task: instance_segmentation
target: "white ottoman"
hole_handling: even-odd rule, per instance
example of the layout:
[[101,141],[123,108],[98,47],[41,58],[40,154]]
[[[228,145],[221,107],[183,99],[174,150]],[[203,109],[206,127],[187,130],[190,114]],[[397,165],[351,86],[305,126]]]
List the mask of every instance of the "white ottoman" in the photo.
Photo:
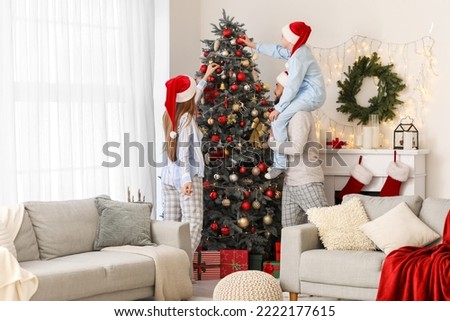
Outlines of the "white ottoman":
[[214,289],[213,296],[213,300],[220,301],[279,301],[283,300],[283,294],[278,280],[266,272],[255,270],[250,270],[246,271],[238,271],[230,274],[220,280]]

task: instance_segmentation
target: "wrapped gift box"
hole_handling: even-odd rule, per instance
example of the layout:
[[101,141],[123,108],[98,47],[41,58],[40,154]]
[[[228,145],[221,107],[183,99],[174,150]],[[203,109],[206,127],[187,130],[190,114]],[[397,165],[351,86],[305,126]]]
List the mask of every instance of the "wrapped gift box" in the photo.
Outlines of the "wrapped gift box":
[[270,274],[276,278],[279,278],[280,276],[280,262],[278,261],[266,261],[263,266],[263,271],[269,274]]
[[194,278],[196,280],[209,280],[220,279],[220,251],[196,251],[193,258]]
[[248,250],[241,250],[222,249],[220,252],[220,279],[232,273],[237,271],[248,270]]
[[279,241],[275,242],[275,261],[281,261],[281,243],[282,242]]

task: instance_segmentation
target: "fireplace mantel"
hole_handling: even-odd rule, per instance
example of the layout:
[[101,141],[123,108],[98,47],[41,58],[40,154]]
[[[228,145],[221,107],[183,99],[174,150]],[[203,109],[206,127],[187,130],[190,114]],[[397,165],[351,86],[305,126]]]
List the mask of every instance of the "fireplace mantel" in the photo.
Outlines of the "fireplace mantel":
[[[394,150],[386,149],[325,149],[320,151],[320,156],[325,178],[325,191],[327,199],[330,205],[335,204],[335,192],[341,190],[347,182],[350,176],[350,170],[359,160],[359,156],[363,156],[361,164],[373,173],[372,181],[361,190],[365,192],[379,192],[385,182],[387,175],[386,170],[390,162],[394,160]],[[397,156],[397,160],[402,162],[410,167],[409,179],[401,185],[400,195],[419,195],[425,199],[426,157],[430,150],[420,149],[422,150],[396,150]]]

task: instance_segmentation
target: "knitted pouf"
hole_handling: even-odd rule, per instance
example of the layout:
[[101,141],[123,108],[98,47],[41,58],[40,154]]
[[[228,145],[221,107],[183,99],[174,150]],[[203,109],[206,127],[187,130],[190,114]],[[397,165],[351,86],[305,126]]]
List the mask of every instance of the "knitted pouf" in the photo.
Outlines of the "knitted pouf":
[[266,272],[255,270],[250,270],[246,271],[238,271],[228,275],[219,281],[214,290],[213,295],[213,300],[220,301],[279,301],[283,300],[283,294],[278,280]]

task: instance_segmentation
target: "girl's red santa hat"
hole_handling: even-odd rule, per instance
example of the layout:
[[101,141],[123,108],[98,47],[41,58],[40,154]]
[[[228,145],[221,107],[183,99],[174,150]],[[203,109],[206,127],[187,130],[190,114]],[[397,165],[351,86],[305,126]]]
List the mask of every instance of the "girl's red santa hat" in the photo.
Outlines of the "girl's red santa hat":
[[292,54],[301,46],[306,43],[308,39],[311,32],[311,28],[303,22],[297,21],[299,22],[293,22],[287,25],[282,28],[282,34],[285,39],[289,42],[293,44],[294,46],[292,50]]
[[195,96],[196,90],[196,84],[195,80],[191,77],[186,75],[180,75],[170,79],[166,83],[166,98],[165,105],[168,116],[172,123],[172,130],[170,133],[170,137],[174,140],[177,136],[175,125],[176,105],[178,103],[186,102]]

